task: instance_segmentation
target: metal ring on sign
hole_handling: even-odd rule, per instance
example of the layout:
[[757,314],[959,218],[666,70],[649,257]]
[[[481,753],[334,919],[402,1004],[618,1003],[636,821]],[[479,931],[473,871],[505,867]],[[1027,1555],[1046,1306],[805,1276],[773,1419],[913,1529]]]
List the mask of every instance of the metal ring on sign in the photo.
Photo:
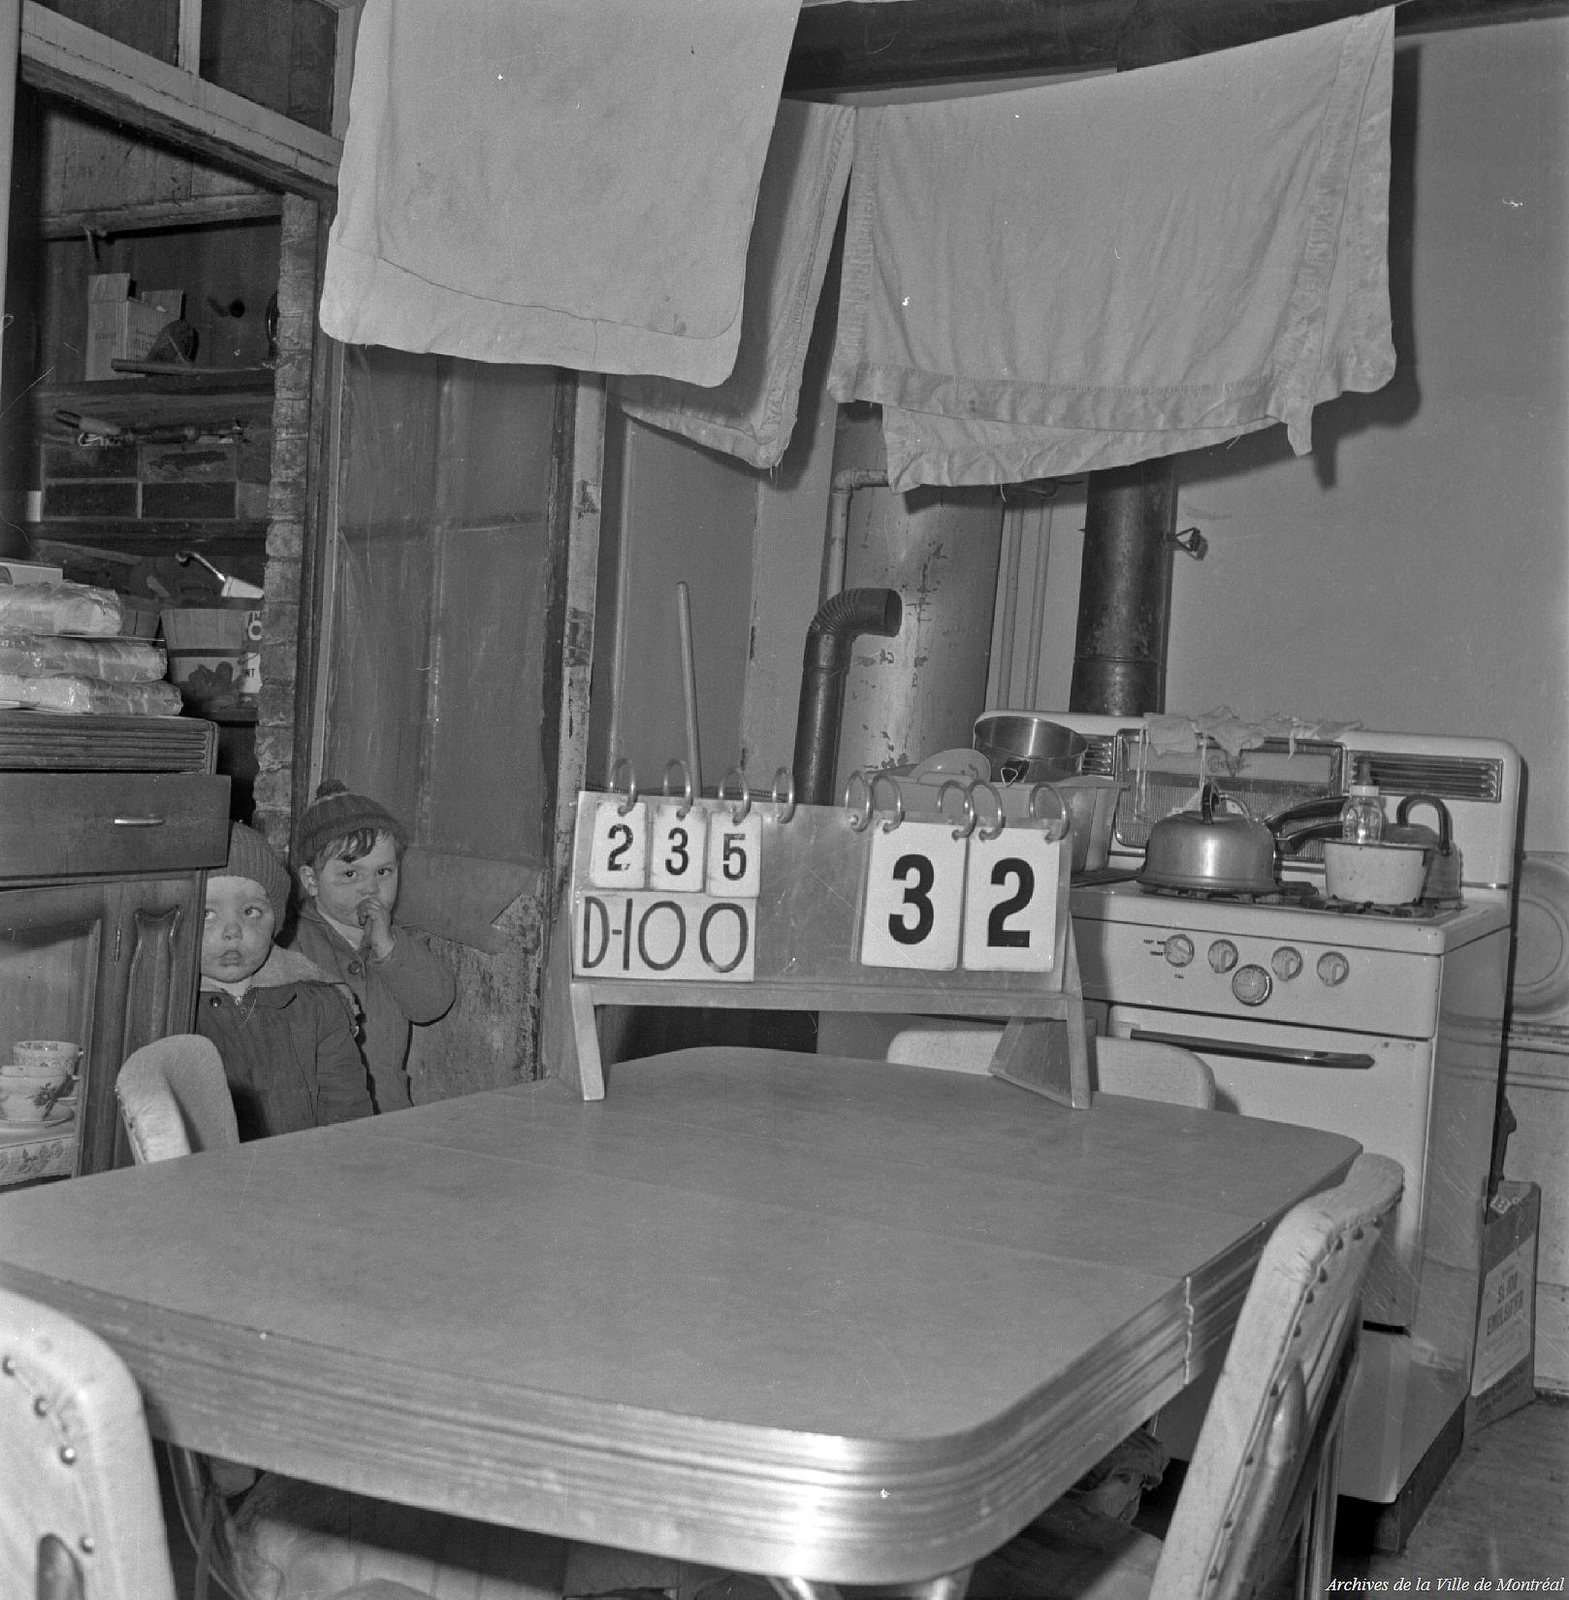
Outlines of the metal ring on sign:
[[972,784],[971,793],[973,806],[973,791],[984,790],[991,796],[996,808],[996,826],[989,828],[981,827],[977,836],[982,842],[997,838],[1004,829],[1006,822],[1003,806],[999,794],[993,785],[986,781],[980,780]]
[[625,767],[627,776],[626,800],[618,809],[618,815],[626,816],[636,804],[638,799],[638,789],[634,765],[630,758],[622,757],[615,762],[610,775],[610,785],[613,791],[617,786],[617,776]]
[[904,819],[904,811],[902,794],[897,781],[891,774],[885,771],[878,771],[872,775],[870,787],[872,807],[875,812],[876,792],[879,781],[886,781],[894,786],[894,819],[883,823],[883,831],[888,834],[901,825]]
[[1056,803],[1059,811],[1059,821],[1062,830],[1053,836],[1057,839],[1065,838],[1070,830],[1070,820],[1068,807],[1060,793],[1052,784],[1042,782],[1037,784],[1032,788],[1029,801],[1029,814],[1032,820],[1041,820],[1036,810],[1036,803],[1042,791],[1049,792]]
[[[871,790],[864,772],[857,768],[846,781],[842,803],[850,812],[848,823],[851,829],[858,832],[865,831],[871,822],[873,813]],[[852,806],[850,798],[852,784],[860,783],[863,797],[859,812]]]
[[952,829],[952,837],[956,840],[967,838],[974,830],[978,819],[969,789],[965,784],[956,779],[948,779],[939,789],[937,803],[939,814],[943,812],[945,795],[952,788],[959,792],[964,803],[966,820],[964,827]]
[[751,796],[746,784],[744,773],[738,768],[730,768],[722,778],[717,791],[717,798],[723,803],[727,786],[733,777],[738,781],[740,795],[738,807],[732,809],[730,814],[732,822],[738,824],[745,818],[751,808]]
[[[776,770],[772,793],[773,802],[781,808],[775,820],[781,824],[787,824],[793,817],[796,807],[795,781],[790,769],[782,767]],[[781,779],[786,789],[782,798],[780,793]]]
[[672,768],[679,769],[682,778],[683,804],[676,810],[676,820],[684,819],[692,809],[694,801],[694,790],[690,772],[685,761],[680,758],[672,758],[666,765],[663,777],[663,790],[666,795],[670,794],[669,783]]

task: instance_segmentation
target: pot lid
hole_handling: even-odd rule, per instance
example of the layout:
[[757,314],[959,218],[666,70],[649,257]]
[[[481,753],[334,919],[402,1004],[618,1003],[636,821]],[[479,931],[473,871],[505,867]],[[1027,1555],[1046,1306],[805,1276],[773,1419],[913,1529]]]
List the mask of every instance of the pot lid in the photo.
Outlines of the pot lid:
[[1569,1013],[1569,853],[1542,853],[1526,855],[1519,874],[1515,953],[1512,995],[1514,1016],[1522,1021],[1541,1022],[1553,1020],[1553,1013]]

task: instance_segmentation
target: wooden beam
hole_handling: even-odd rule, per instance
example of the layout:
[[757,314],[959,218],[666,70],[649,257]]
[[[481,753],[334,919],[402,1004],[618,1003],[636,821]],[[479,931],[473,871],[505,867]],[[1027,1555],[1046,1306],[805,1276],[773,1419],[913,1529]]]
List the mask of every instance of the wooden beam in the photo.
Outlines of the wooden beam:
[[36,0],[25,0],[22,19],[21,76],[37,91],[64,96],[153,137],[169,141],[276,188],[325,200],[334,200],[341,142],[172,66],[44,9]]
[[[802,7],[784,83],[786,92],[823,92],[935,82],[1128,68],[1237,46],[1377,9],[1382,0],[871,0],[834,0]],[[1569,14],[1569,0],[1403,0],[1395,14],[1400,32],[1487,24]]]
[[41,219],[37,235],[47,240],[80,239],[87,230],[102,237],[278,217],[282,210],[282,196],[274,193],[197,196],[173,200],[50,214]]

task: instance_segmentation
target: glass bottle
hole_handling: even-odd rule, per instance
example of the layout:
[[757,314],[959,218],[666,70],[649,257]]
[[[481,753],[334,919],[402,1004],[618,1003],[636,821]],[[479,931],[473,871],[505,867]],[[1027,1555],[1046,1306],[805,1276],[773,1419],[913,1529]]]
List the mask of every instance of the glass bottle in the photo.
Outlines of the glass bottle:
[[1349,796],[1341,814],[1341,837],[1346,840],[1361,843],[1377,842],[1382,838],[1384,826],[1383,806],[1379,790],[1372,781],[1369,762],[1364,760],[1360,763],[1356,779],[1349,787]]

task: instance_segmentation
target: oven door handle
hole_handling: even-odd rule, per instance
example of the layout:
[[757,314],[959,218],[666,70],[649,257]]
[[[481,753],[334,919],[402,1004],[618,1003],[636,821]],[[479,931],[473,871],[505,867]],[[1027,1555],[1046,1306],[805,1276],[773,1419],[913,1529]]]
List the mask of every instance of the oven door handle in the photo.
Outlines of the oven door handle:
[[1362,1053],[1305,1050],[1169,1033],[1133,1027],[1129,1036],[1133,1039],[1174,1045],[1195,1052],[1316,1067],[1366,1069],[1375,1066],[1374,1056]]

